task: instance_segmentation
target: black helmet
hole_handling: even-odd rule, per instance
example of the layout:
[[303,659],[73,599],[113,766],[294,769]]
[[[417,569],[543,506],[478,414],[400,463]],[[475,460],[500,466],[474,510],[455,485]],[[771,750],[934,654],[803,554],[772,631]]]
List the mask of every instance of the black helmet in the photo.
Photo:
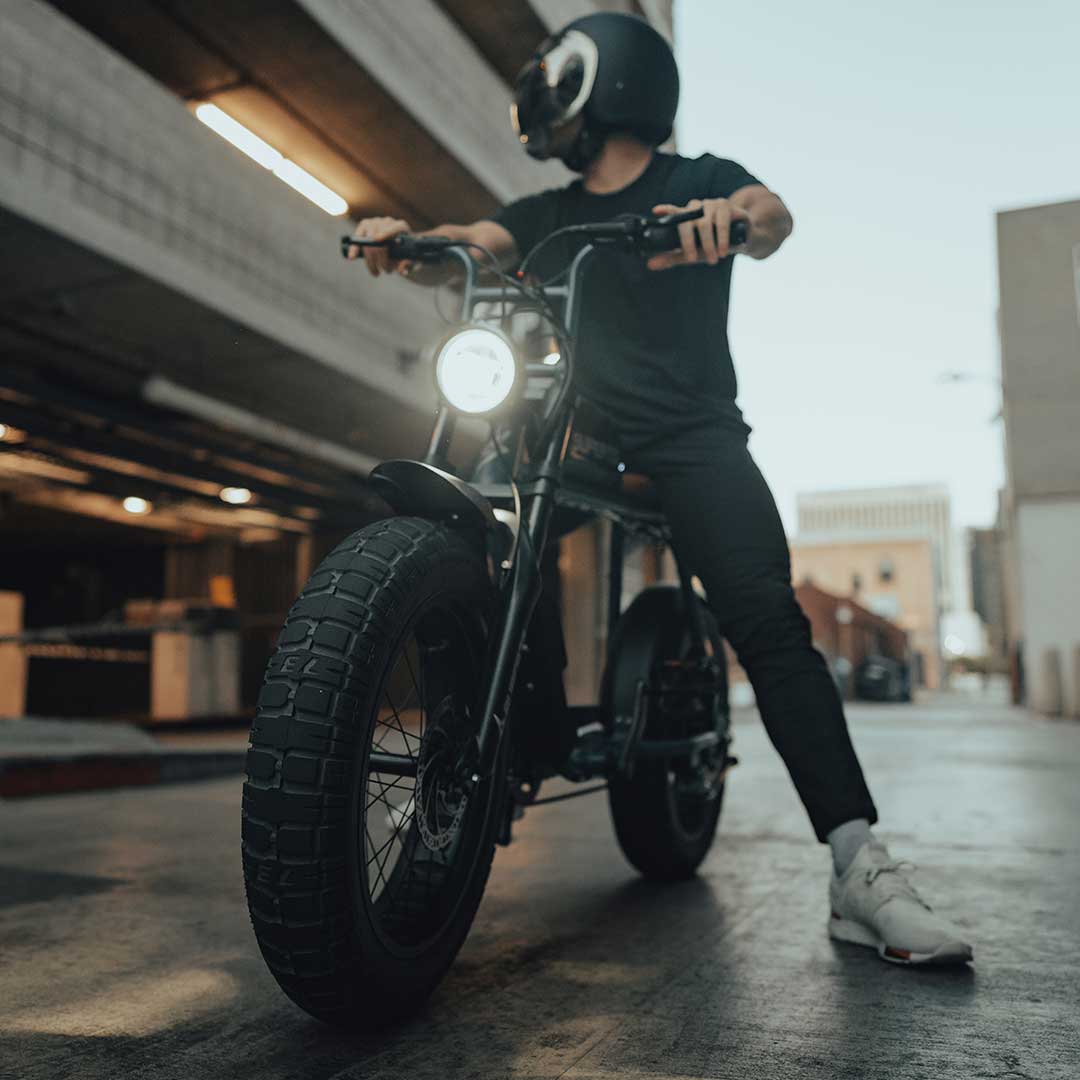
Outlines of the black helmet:
[[671,134],[679,96],[679,77],[673,53],[665,39],[642,18],[618,13],[596,13],[579,18],[542,43],[516,79],[511,115],[516,133],[530,155],[543,160],[552,156],[552,134],[580,115],[583,119],[582,130],[564,158],[569,166],[580,169],[600,147],[606,134],[625,131],[654,146],[664,142]]

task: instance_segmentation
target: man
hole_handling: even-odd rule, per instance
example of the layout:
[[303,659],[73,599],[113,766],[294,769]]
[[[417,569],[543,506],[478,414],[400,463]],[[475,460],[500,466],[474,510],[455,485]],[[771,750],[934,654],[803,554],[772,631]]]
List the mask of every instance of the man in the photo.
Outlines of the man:
[[[966,962],[973,952],[962,931],[933,914],[869,828],[878,818],[848,734],[840,698],[791,589],[789,551],[773,498],[747,450],[748,429],[736,404],[736,382],[726,334],[732,258],[736,252],[761,260],[775,253],[792,230],[792,218],[780,198],[737,163],[708,155],[692,160],[655,150],[671,135],[678,97],[678,72],[669,45],[645,21],[626,15],[596,14],[579,19],[542,44],[519,78],[512,113],[520,141],[535,158],[560,157],[582,179],[507,205],[490,220],[439,227],[431,232],[484,246],[512,266],[558,226],[609,219],[623,212],[666,212],[701,207],[704,216],[680,226],[681,248],[648,259],[612,253],[586,280],[578,348],[582,395],[612,419],[629,468],[650,474],[662,501],[680,561],[700,577],[717,620],[752,682],[761,716],[793,779],[819,840],[830,844],[833,858],[830,933],[837,939],[875,947],[884,959],[910,964]],[[363,256],[372,275],[393,271],[425,284],[439,277],[432,268],[393,260],[385,248],[364,248]],[[566,266],[579,242],[553,243],[530,269],[544,279]],[[359,223],[356,236],[380,241],[410,229],[405,221],[375,217]],[[735,250],[728,243],[733,221],[746,222],[747,239]]]

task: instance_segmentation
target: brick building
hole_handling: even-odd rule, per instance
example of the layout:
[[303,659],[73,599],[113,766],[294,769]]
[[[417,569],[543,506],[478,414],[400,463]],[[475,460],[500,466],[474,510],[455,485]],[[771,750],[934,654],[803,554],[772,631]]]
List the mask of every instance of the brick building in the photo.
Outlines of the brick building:
[[931,538],[914,536],[871,540],[809,540],[799,536],[791,544],[793,579],[797,586],[813,586],[854,602],[864,609],[894,624],[909,636],[915,681],[930,688],[940,686],[943,672],[939,641],[940,598],[934,548]]

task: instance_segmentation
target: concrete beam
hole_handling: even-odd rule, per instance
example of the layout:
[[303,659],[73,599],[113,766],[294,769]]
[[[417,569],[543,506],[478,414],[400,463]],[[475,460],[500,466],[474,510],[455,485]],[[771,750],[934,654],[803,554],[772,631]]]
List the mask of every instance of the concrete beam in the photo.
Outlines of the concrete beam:
[[557,163],[543,166],[526,157],[513,134],[508,115],[509,91],[505,82],[480,54],[458,25],[432,0],[411,0],[407,5],[394,0],[296,0],[390,95],[414,116],[491,191],[505,201],[560,182],[568,174]]
[[335,242],[349,222],[331,218],[199,124],[172,94],[43,2],[26,0],[0,8],[0,33],[7,44],[0,58],[0,205],[339,372],[411,406],[424,407],[433,397],[426,369],[401,370],[398,351],[419,348],[440,330],[430,295],[395,279],[367,289],[367,275],[342,263]]

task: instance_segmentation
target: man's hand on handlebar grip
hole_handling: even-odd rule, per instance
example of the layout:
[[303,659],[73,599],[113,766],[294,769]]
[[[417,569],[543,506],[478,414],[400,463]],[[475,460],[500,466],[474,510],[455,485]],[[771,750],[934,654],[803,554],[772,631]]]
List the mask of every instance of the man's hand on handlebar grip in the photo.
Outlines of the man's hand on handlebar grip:
[[750,214],[727,199],[692,200],[685,206],[662,204],[653,207],[652,212],[657,215],[673,214],[700,208],[704,212],[700,218],[678,225],[681,248],[655,255],[648,259],[647,266],[652,270],[661,270],[680,265],[700,264],[715,265],[727,256],[743,249],[745,245],[731,247],[729,235],[732,222],[745,221],[750,227]]
[[[362,255],[369,271],[376,278],[382,273],[391,273],[395,272],[408,276],[412,270],[411,260],[398,260],[393,258],[388,247],[357,247],[349,247],[348,257],[351,261]],[[375,217],[361,220],[357,225],[353,235],[360,239],[381,242],[387,241],[398,235],[410,232],[410,226],[404,220],[387,217]]]

